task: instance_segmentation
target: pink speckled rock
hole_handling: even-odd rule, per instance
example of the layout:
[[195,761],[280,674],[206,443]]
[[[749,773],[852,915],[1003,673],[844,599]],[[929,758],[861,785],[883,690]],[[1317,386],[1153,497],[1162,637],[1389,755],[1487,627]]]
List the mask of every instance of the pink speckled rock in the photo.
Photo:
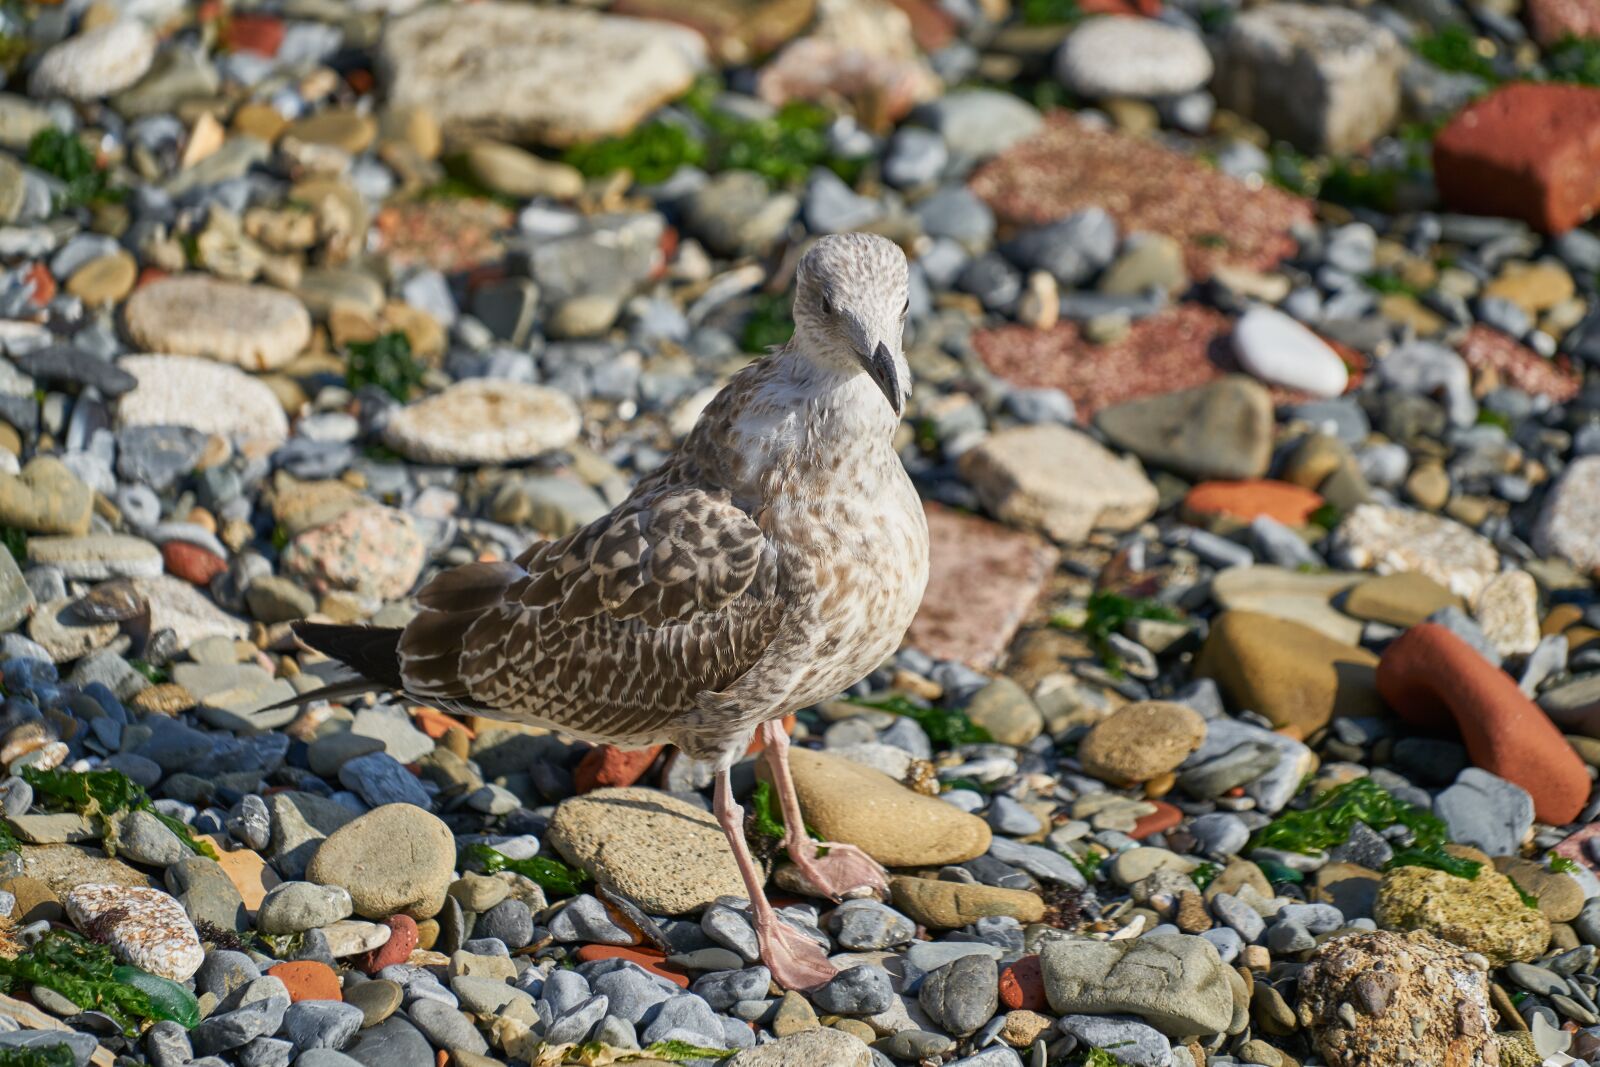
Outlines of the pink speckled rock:
[[125,962],[156,975],[180,982],[188,980],[199,967],[204,955],[196,930],[180,904],[170,895],[155,888],[106,884],[91,884],[75,887],[65,897],[64,904],[69,917],[80,931],[93,940],[105,943]]
[[281,561],[286,572],[304,579],[318,594],[333,590],[349,590],[386,599],[396,599],[410,593],[426,558],[426,545],[406,513],[387,507],[360,507],[345,512],[329,523],[303,532],[285,548]]

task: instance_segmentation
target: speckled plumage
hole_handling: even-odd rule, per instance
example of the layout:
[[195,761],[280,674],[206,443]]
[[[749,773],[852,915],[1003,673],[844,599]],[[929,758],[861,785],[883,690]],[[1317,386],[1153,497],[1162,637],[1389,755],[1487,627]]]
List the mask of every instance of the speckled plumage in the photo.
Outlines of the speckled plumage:
[[[400,636],[398,647],[404,690],[418,700],[503,719],[548,725],[582,738],[627,746],[673,742],[692,754],[726,763],[743,751],[755,726],[838,693],[872,670],[896,649],[919,604],[927,577],[927,531],[920,503],[892,445],[907,372],[900,351],[907,283],[907,262],[892,242],[865,234],[822,238],[800,263],[792,342],[732,377],[676,452],[611,513],[561,539],[535,545],[513,562],[470,564],[441,574],[417,594],[422,610]],[[895,365],[884,386],[864,370],[863,357],[881,342]]]

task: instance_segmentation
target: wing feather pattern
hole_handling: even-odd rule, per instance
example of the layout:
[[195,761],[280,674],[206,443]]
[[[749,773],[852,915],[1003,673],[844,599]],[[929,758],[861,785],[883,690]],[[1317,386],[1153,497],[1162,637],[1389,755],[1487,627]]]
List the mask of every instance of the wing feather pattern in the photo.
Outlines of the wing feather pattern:
[[417,594],[422,609],[401,635],[398,653],[408,693],[505,717],[535,719],[586,736],[616,741],[670,735],[672,721],[694,711],[699,693],[724,688],[750,668],[773,639],[783,615],[776,551],[753,518],[723,495],[679,483],[642,490],[608,515],[558,540],[535,545],[514,562],[466,565],[441,574]]

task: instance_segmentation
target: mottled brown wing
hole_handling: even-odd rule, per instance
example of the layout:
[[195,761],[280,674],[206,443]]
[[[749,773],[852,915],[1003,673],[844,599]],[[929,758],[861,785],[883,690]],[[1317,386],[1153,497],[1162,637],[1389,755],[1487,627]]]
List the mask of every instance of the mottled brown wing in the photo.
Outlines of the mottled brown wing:
[[538,718],[586,735],[621,739],[659,732],[672,718],[693,711],[698,693],[723,688],[753,666],[776,632],[784,610],[777,591],[777,553],[753,519],[725,498],[696,488],[668,487],[632,498],[612,513],[559,540],[536,545],[514,563],[468,565],[440,575],[417,595],[422,609],[401,638],[400,655],[409,693],[516,718]]

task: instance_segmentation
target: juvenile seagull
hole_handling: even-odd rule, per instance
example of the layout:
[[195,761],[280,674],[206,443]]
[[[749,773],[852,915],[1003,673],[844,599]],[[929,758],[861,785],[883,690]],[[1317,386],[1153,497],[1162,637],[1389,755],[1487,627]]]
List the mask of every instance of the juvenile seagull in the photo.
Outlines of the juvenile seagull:
[[818,944],[779,919],[763,893],[764,879],[743,838],[741,808],[732,797],[728,771],[760,730],[784,815],[787,853],[811,884],[836,899],[859,887],[887,889],[884,869],[855,846],[827,842],[825,856],[806,834],[787,756],[788,739],[777,719],[851,687],[896,650],[922,598],[929,564],[923,507],[891,443],[911,387],[901,339],[908,308],[908,268],[901,250],[882,237],[854,233],[820,238],[799,262],[792,341],[736,374],[706,409],[679,449],[609,514],[558,540],[536,544],[513,562],[472,563],[441,573],[419,591],[420,613],[402,630],[300,623],[300,639],[358,672],[366,681],[446,709],[550,727],[580,738],[632,748],[669,742],[715,765],[714,808],[747,888],[763,962],[787,989],[813,989],[835,973]]

